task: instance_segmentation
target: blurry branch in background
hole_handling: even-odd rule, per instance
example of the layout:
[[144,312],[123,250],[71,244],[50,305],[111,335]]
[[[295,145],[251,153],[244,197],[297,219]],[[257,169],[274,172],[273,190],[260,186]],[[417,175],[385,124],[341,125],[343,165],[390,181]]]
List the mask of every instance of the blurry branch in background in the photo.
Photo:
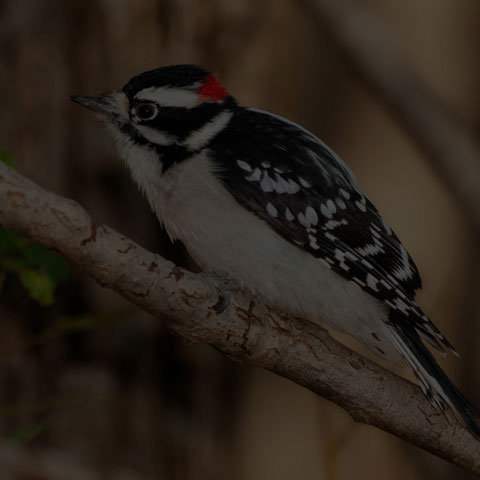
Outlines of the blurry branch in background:
[[419,148],[424,152],[431,165],[457,200],[474,229],[480,236],[480,148],[470,134],[462,128],[449,113],[439,98],[435,96],[404,57],[381,22],[357,1],[351,0],[295,0],[314,21],[318,22],[341,52],[347,61],[377,97],[388,106],[390,111],[414,140]]
[[201,277],[180,268],[159,256],[147,251],[108,227],[95,223],[77,203],[44,190],[4,164],[0,163],[0,224],[53,250],[77,265],[102,285],[114,290],[133,303],[163,320],[168,329],[189,342],[200,342],[208,344],[235,360],[246,364],[265,368],[289,379],[334,402],[343,408],[357,421],[376,426],[449,461],[473,473],[480,474],[480,444],[461,426],[434,411],[418,387],[366,359],[333,340],[326,331],[310,323],[280,315],[236,292],[224,313],[217,314],[216,310],[222,299],[219,292]]

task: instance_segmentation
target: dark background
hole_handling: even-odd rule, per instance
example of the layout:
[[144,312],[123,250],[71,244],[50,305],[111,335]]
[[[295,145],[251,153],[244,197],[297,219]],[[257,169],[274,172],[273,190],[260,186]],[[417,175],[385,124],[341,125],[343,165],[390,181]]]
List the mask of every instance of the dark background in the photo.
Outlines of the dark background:
[[[418,301],[463,356],[458,360],[449,357],[440,363],[471,400],[480,405],[480,330],[478,242],[460,209],[420,152],[375,95],[361,84],[320,27],[303,13],[297,2],[281,0],[0,0],[0,149],[11,151],[17,169],[44,187],[79,201],[97,221],[108,224],[136,241],[186,266],[191,265],[181,245],[171,245],[122,165],[103,125],[68,99],[71,93],[90,95],[121,87],[130,77],[145,70],[174,63],[198,63],[217,73],[240,103],[272,111],[304,125],[333,147],[352,168],[364,189],[402,239],[418,265],[425,283]],[[72,267],[71,277],[58,288],[55,305],[45,308],[30,300],[14,275],[8,276],[0,296],[0,480],[24,480],[277,479],[423,479],[472,478],[457,469],[377,429],[355,423],[338,407],[283,379],[261,370],[239,366],[206,346],[188,345],[164,331],[161,321],[143,313]],[[396,1],[366,0],[360,3],[381,21],[426,83],[465,127],[478,137],[480,96],[480,6],[476,0],[412,0]],[[13,440],[19,432],[33,432],[30,439]]]

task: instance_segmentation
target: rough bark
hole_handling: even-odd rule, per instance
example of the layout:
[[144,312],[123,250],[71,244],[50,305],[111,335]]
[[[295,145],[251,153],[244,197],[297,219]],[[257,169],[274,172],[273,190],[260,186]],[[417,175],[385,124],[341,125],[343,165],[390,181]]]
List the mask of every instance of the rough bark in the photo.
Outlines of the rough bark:
[[133,303],[162,319],[171,331],[188,341],[207,343],[237,361],[265,368],[285,377],[340,405],[357,421],[377,426],[451,462],[473,473],[480,474],[480,446],[460,424],[447,421],[445,417],[432,410],[419,388],[334,341],[328,333],[309,323],[279,314],[239,293],[234,294],[227,309],[219,315],[215,309],[220,293],[202,278],[178,267],[159,256],[146,250],[108,227],[97,223],[75,202],[48,192],[5,165],[0,164],[0,223],[57,252],[77,265],[103,286],[113,289]]

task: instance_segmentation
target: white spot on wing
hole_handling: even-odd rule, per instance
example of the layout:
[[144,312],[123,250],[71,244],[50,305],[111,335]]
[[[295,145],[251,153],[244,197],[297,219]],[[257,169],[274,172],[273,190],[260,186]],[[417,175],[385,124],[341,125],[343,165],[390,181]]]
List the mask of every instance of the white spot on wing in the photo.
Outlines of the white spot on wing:
[[289,185],[287,181],[277,173],[275,173],[274,186],[275,192],[280,194],[285,193],[289,190]]
[[334,253],[335,255],[335,257],[339,263],[340,268],[341,268],[346,271],[350,271],[350,267],[345,263],[346,258],[346,254],[340,250],[338,249],[336,249]]
[[396,287],[395,291],[398,296],[404,299],[407,299],[406,295],[399,289],[397,288]]
[[324,235],[327,238],[333,242],[337,240],[337,237],[329,232],[325,232]]
[[287,193],[291,194],[295,194],[296,193],[300,190],[300,186],[293,180],[292,179],[288,179],[288,188]]
[[266,209],[268,213],[271,217],[276,218],[278,214],[278,212],[275,206],[269,202],[266,206]]
[[326,203],[327,208],[331,211],[332,215],[336,213],[337,210],[336,209],[335,203],[330,199],[328,199]]
[[409,308],[400,298],[396,298],[395,301],[395,305],[397,309],[406,314],[407,314],[410,309]]
[[333,215],[331,211],[323,202],[320,207],[320,211],[323,216],[329,219],[331,219]]
[[378,283],[378,279],[374,277],[371,273],[368,273],[366,279],[367,284],[370,288],[376,292],[380,291],[379,290],[377,285]]
[[304,212],[300,212],[297,216],[298,220],[299,220],[300,224],[307,228],[310,227],[310,223],[309,222],[303,213]]
[[374,224],[373,223],[371,228],[370,226],[370,231],[375,238],[380,239],[381,239],[381,235],[380,234],[376,228],[373,228]]
[[311,188],[311,183],[299,176],[298,175],[298,180],[301,185],[306,188]]
[[288,207],[287,207],[285,211],[285,217],[287,221],[291,222],[295,218],[294,216]]
[[317,240],[315,236],[310,234],[308,236],[310,247],[316,250],[320,248],[318,244],[317,245]]
[[392,287],[389,282],[388,282],[384,279],[380,279],[380,282],[387,290],[391,290],[392,288]]
[[318,216],[315,210],[310,206],[309,206],[306,208],[305,215],[307,219],[311,225],[317,225],[318,221]]
[[260,185],[263,191],[267,193],[272,192],[274,189],[274,183],[272,179],[271,179],[266,171],[264,171],[263,174],[262,180],[260,181]]
[[332,230],[339,226],[344,225],[348,225],[348,221],[344,219],[343,219],[339,221],[335,220],[330,220],[323,225],[323,228],[328,230]]
[[261,177],[261,172],[259,168],[257,168],[259,167],[255,168],[251,175],[250,175],[244,178],[248,181],[259,181]]
[[399,249],[401,254],[401,258],[402,268],[396,268],[393,273],[397,279],[403,280],[407,280],[411,278],[413,274],[409,261],[408,254],[406,250],[403,245],[399,244]]
[[386,232],[387,232],[388,235],[392,235],[392,231],[391,228],[383,218],[381,219]]
[[366,266],[367,268],[372,269],[374,268],[372,264],[368,261],[366,259],[362,258],[362,261],[361,259],[362,264]]
[[242,160],[237,160],[237,163],[240,168],[248,172],[251,172],[252,170],[251,165],[246,162]]
[[356,199],[355,204],[360,211],[365,212],[367,211],[366,205],[360,201],[357,200]]
[[359,253],[360,255],[365,256],[371,256],[375,255],[379,253],[384,253],[384,250],[381,244],[377,243],[373,244],[369,244],[363,247],[359,248],[355,248],[355,251]]

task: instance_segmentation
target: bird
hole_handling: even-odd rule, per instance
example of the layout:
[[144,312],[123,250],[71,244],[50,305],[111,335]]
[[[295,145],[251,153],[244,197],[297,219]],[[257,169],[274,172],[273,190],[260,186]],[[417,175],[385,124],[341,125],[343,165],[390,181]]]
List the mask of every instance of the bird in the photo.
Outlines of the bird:
[[71,96],[71,100],[92,111],[105,121],[133,178],[171,239],[181,241],[197,264],[207,273],[227,285],[234,285],[273,308],[346,333],[364,344],[380,357],[395,363],[404,361],[414,374],[422,390],[434,408],[446,414],[450,409],[476,439],[480,439],[480,418],[476,409],[460,392],[443,371],[424,342],[443,354],[449,351],[457,355],[453,347],[416,303],[415,294],[422,285],[417,267],[398,237],[362,191],[354,174],[336,153],[312,133],[295,123],[272,113],[241,106],[215,74],[200,66],[185,64],[159,67],[134,76],[120,89],[97,96]]

